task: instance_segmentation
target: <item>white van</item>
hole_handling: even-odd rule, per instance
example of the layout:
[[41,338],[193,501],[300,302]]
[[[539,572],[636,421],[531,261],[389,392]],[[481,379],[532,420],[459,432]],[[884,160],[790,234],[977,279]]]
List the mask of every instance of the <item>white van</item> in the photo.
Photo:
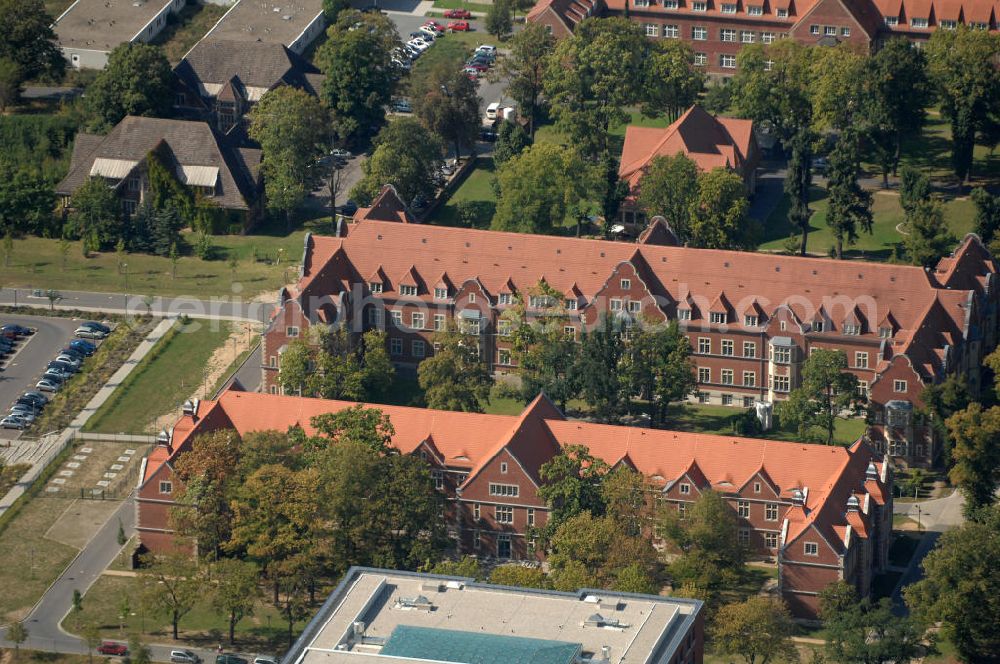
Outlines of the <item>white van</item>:
[[486,119],[491,122],[497,119],[500,108],[500,102],[495,102],[488,105],[486,111]]

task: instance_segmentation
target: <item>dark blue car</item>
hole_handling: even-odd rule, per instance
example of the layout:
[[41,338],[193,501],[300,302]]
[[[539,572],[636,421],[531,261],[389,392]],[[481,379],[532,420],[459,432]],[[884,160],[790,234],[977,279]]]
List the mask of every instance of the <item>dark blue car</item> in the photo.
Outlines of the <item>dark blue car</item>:
[[96,350],[96,346],[88,341],[81,339],[75,339],[69,342],[69,347],[82,353],[87,356],[92,355]]

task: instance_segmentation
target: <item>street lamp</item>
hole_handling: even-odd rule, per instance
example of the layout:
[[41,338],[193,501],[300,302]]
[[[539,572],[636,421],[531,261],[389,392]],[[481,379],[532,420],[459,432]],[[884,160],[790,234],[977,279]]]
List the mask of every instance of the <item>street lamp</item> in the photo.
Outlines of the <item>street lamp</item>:
[[917,507],[916,505],[918,518],[917,520],[918,524],[918,533],[921,529],[922,531],[921,518],[921,507],[918,503]]

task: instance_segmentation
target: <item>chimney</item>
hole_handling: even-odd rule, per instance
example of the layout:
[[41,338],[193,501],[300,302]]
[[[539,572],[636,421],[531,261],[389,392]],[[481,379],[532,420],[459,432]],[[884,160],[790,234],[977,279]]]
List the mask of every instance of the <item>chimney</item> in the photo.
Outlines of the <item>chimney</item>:
[[602,660],[607,661],[605,662],[610,662],[610,654],[611,650],[609,645],[602,645],[601,652]]

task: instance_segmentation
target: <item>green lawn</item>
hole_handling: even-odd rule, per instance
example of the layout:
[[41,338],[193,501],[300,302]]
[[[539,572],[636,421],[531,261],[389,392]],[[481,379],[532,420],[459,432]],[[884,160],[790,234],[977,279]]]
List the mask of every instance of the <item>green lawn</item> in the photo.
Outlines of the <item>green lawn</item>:
[[[610,139],[610,146],[611,154],[617,159],[620,155],[623,144],[626,128],[630,125],[645,127],[667,127],[671,121],[665,117],[650,118],[642,114],[639,110],[634,109],[629,112],[630,118],[624,123],[612,126],[608,132]],[[536,128],[535,142],[542,142],[562,144],[567,144],[568,138],[553,124],[546,124]]]
[[[742,412],[739,408],[720,406],[684,403],[686,404],[672,406],[668,414],[667,428],[679,430],[724,435],[732,435],[732,418]],[[837,419],[833,441],[839,444],[850,444],[863,434],[866,424],[862,418],[846,420]],[[772,429],[761,436],[769,439],[789,441],[801,441],[797,432]]]
[[171,14],[167,25],[152,42],[163,47],[165,55],[172,64],[178,63],[183,57],[215,24],[228,9],[217,4],[195,2],[187,4],[178,14]]
[[[147,642],[167,643],[172,641],[169,619],[143,609],[135,577],[102,576],[84,596],[81,613],[68,616],[63,623],[64,630],[79,634],[83,625],[96,622],[100,627],[103,638],[124,639],[130,632],[139,632]],[[266,601],[268,593],[264,593],[254,610],[254,615],[238,623],[236,633],[237,647],[242,650],[277,654],[287,648],[287,624],[273,605]],[[211,594],[206,592],[193,608],[180,622],[180,640],[185,644],[200,647],[214,647],[228,636],[228,621],[211,607]],[[122,634],[119,618],[122,600],[128,598],[130,612]],[[306,625],[305,621],[295,624],[296,635]],[[326,598],[326,592],[320,588],[316,598]],[[315,609],[309,611],[310,618]]]
[[[870,260],[885,260],[891,258],[895,245],[900,245],[898,251],[902,255],[903,236],[897,230],[897,226],[905,220],[898,196],[892,193],[878,191],[873,194],[873,228],[871,234],[862,232],[854,245],[845,246],[845,255]],[[811,218],[807,249],[812,254],[827,255],[834,245],[833,235],[826,223],[828,204],[826,189],[815,185],[811,190],[810,207],[814,212]],[[763,239],[759,249],[763,251],[783,251],[789,235],[796,232],[787,220],[788,205],[787,199],[783,199],[765,223]],[[949,199],[944,202],[944,217],[954,236],[959,240],[967,233],[972,231],[972,223],[975,212],[973,203],[966,197]]]
[[[951,132],[948,124],[936,109],[929,109],[927,122],[921,134],[904,138],[901,148],[901,163],[912,165],[926,172],[932,179],[953,180],[951,165]],[[988,149],[977,144],[974,149],[974,160],[972,168],[972,185],[983,184],[985,180],[995,182],[1000,176],[1000,152],[991,156]],[[875,177],[880,177],[880,170],[875,163],[863,162],[863,168]]]
[[466,9],[475,12],[487,12],[493,4],[465,2],[464,0],[435,0],[433,7],[437,9]]
[[21,620],[50,585],[77,553],[75,548],[46,538],[45,533],[72,502],[66,499],[40,495],[29,498],[21,510],[0,533],[0,583],[4,590],[0,595],[0,624],[13,620]]
[[[226,296],[235,293],[247,297],[278,288],[295,277],[293,268],[301,261],[304,230],[325,233],[329,231],[328,218],[311,222],[292,232],[264,229],[253,235],[218,235],[212,237],[215,260],[204,261],[190,254],[181,255],[173,277],[169,258],[143,254],[127,254],[123,259],[128,265],[128,292],[158,295]],[[125,275],[118,271],[118,258],[113,250],[84,257],[79,242],[73,243],[66,255],[64,269],[59,240],[33,237],[16,238],[9,265],[0,265],[0,282],[6,287],[122,292],[126,290]],[[232,255],[239,261],[234,274],[229,264]],[[190,244],[194,242],[193,233],[184,232],[185,240]]]
[[[488,228],[496,210],[496,197],[492,185],[495,170],[492,158],[481,158],[444,205],[440,207],[431,223],[449,226],[469,226],[475,228]],[[475,213],[475,219],[469,224],[459,216],[459,203],[466,203],[461,207],[467,207]]]
[[44,6],[47,13],[54,19],[58,18],[73,2],[73,0],[44,0]]
[[86,430],[115,433],[121,432],[138,433],[146,431],[155,419],[179,407],[204,380],[207,362],[216,349],[226,341],[232,328],[228,322],[208,321],[193,321],[188,327],[177,323],[157,346],[116,390],[113,395],[94,415],[87,423]]
[[[440,64],[445,62],[445,66],[457,69],[466,61],[477,46],[491,41],[493,36],[477,31],[468,32],[448,33],[441,37],[414,62],[407,81],[407,87],[410,91],[423,89],[423,79]],[[405,41],[409,35],[401,35]]]

